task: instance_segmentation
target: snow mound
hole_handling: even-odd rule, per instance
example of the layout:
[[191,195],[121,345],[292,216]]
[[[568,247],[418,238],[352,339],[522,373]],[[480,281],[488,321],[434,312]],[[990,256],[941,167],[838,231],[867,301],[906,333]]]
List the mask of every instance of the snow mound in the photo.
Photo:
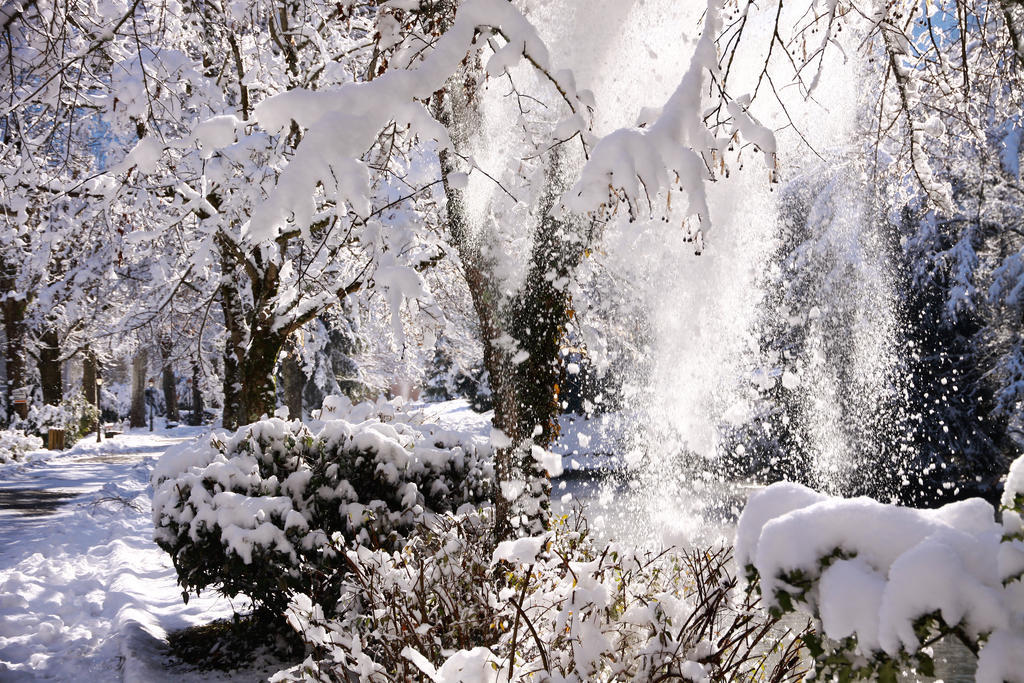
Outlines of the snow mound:
[[25,460],[28,455],[43,448],[43,439],[33,435],[26,435],[22,430],[1,430],[0,435],[0,465],[12,462]]
[[[961,501],[933,510],[920,510],[884,504],[865,497],[850,499],[830,497],[792,483],[777,483],[752,495],[739,521],[736,544],[737,561],[759,585],[766,607],[780,611],[801,611],[820,619],[822,633],[834,642],[852,670],[887,660],[928,667],[930,656],[922,639],[935,633],[953,633],[980,650],[977,673],[978,681],[1024,680],[1019,655],[1024,637],[1024,524],[1024,461],[1021,457],[1011,467],[1002,501],[1004,515],[1000,525],[990,504],[978,498]],[[834,651],[817,657],[827,672],[838,671]]]

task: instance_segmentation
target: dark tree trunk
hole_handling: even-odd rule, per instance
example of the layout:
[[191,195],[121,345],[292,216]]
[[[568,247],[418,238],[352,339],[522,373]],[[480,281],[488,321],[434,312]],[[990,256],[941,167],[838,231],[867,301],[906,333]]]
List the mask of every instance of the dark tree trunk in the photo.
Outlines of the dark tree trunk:
[[134,428],[143,427],[147,425],[146,384],[147,379],[148,357],[147,350],[143,348],[138,351],[132,362],[132,387],[130,417],[130,426]]
[[[440,152],[441,171],[447,202],[448,229],[452,241],[459,253],[478,324],[483,348],[483,362],[489,378],[493,399],[492,426],[506,437],[508,443],[496,444],[495,460],[496,488],[494,492],[495,518],[495,535],[498,541],[518,535],[517,528],[524,526],[516,511],[519,496],[507,496],[503,485],[515,480],[523,459],[522,446],[526,433],[519,418],[519,405],[513,374],[513,365],[507,349],[495,343],[505,332],[500,315],[501,293],[494,275],[493,265],[482,251],[471,229],[463,193],[449,185],[447,177],[458,169],[452,155],[446,149]],[[437,103],[437,118],[448,129],[457,147],[469,137],[470,118],[476,114],[475,109],[467,100],[464,81],[475,76],[468,74],[458,74],[450,80],[442,98]],[[545,511],[539,511],[534,526],[545,527],[547,522]]]
[[303,392],[306,381],[298,356],[298,352],[294,340],[288,344],[288,350],[281,364],[281,375],[285,406],[289,409],[289,416],[293,419],[302,419],[302,407]]
[[242,402],[242,380],[238,361],[233,352],[225,349],[224,360],[224,371],[223,386],[224,404],[222,410],[222,423],[225,429],[234,430],[244,423],[244,408]]
[[223,392],[224,400],[222,415],[222,423],[225,429],[234,430],[247,421],[243,401],[243,385],[241,366],[245,353],[248,334],[242,300],[235,279],[235,261],[230,246],[226,244],[226,237],[218,241],[221,252],[221,264],[223,273],[220,290],[220,299],[226,331],[224,354]]
[[[501,312],[502,330],[516,341],[514,349],[500,348],[485,340],[484,362],[490,376],[494,403],[493,425],[509,438],[511,445],[499,451],[496,466],[499,490],[496,494],[496,531],[500,539],[523,534],[535,535],[547,530],[551,487],[548,473],[532,455],[533,446],[548,449],[559,434],[557,418],[561,413],[559,380],[561,376],[561,349],[572,312],[569,295],[557,285],[567,282],[583,257],[583,240],[576,225],[550,217],[550,202],[559,190],[556,165],[549,175],[547,201],[541,208],[541,221],[535,232],[527,281]],[[526,487],[516,500],[508,500],[501,489],[501,482],[522,481]],[[478,311],[489,306],[490,296],[479,298]],[[513,361],[509,356],[526,352],[525,360]],[[492,310],[485,315],[492,318],[496,313]],[[496,339],[499,334],[484,339]]]
[[283,346],[284,340],[278,335],[257,330],[252,338],[242,361],[239,375],[243,392],[241,399],[245,423],[256,422],[264,416],[273,414],[277,404],[276,387],[274,372],[278,356]]
[[190,417],[189,424],[195,426],[203,424],[204,420],[204,405],[202,391],[200,387],[200,366],[197,361],[193,366],[191,389],[192,410]]
[[93,406],[99,407],[98,401],[97,388],[98,364],[95,356],[91,351],[87,351],[84,356],[83,361],[83,370],[82,389],[85,400]]
[[234,286],[222,286],[222,301],[228,333],[224,355],[224,401],[223,422],[225,429],[236,429],[241,425],[257,421],[264,415],[272,415],[277,405],[276,384],[274,374],[278,356],[284,344],[284,335],[271,329],[270,321],[249,327],[241,316],[242,310],[237,291]]
[[582,261],[591,238],[577,220],[553,218],[551,209],[563,190],[557,150],[548,167],[546,192],[540,210],[540,223],[535,231],[528,278],[517,297],[510,303],[509,326],[520,350],[529,354],[524,361],[515,366],[515,378],[522,410],[521,420],[534,432],[539,426],[540,432],[534,436],[534,443],[546,448],[559,436],[557,418],[561,411],[559,382],[562,370],[561,352],[567,328],[574,314],[567,286]]
[[[590,239],[578,224],[553,218],[549,211],[561,192],[558,151],[552,156],[547,179],[548,185],[534,237],[529,276],[519,292],[510,299],[501,293],[493,262],[480,250],[480,241],[472,236],[462,192],[448,186],[447,176],[458,169],[452,156],[445,149],[439,154],[447,201],[448,225],[451,238],[459,253],[478,323],[484,350],[484,365],[489,375],[494,403],[493,424],[508,440],[496,450],[495,532],[498,540],[545,532],[549,520],[550,479],[532,454],[532,446],[547,448],[558,435],[560,356],[561,345],[573,311],[566,284],[582,259]],[[447,127],[456,146],[465,143],[472,131],[477,113],[466,92],[479,70],[471,64],[450,80],[443,99],[436,106],[438,120]],[[519,494],[503,485],[513,482],[526,483]],[[506,335],[516,342],[512,347],[494,341]],[[512,361],[521,351],[529,354],[523,362]]]
[[176,388],[176,378],[173,369],[170,365],[165,365],[162,369],[162,388],[165,400],[165,413],[167,421],[172,422],[177,422],[180,420]]
[[180,420],[176,387],[176,377],[174,373],[171,357],[173,353],[173,346],[169,339],[163,339],[161,342],[161,351],[163,363],[162,372],[162,389],[165,401],[165,413],[167,421],[177,422]]
[[12,420],[15,415],[12,392],[17,389],[25,387],[27,382],[25,348],[26,335],[25,316],[28,302],[23,298],[12,297],[14,284],[5,280],[0,291],[9,295],[2,303],[5,335],[6,393],[6,403],[8,411],[8,420]]
[[83,370],[82,389],[85,400],[97,408],[95,427],[98,433],[101,428],[102,422],[102,409],[100,408],[99,385],[99,366],[98,361],[95,355],[91,350],[86,350],[83,360]]
[[[562,368],[561,350],[573,312],[566,286],[583,258],[588,241],[580,225],[570,220],[558,220],[551,216],[551,208],[563,189],[560,183],[557,150],[548,171],[546,196],[540,210],[540,223],[535,231],[528,278],[505,312],[507,329],[517,344],[517,353],[527,352],[524,361],[506,364],[500,382],[504,385],[498,390],[508,396],[519,442],[548,449],[559,434],[558,416],[562,413],[559,382]],[[526,530],[531,534],[545,531],[550,513],[549,506],[551,487],[549,475],[525,447],[511,460],[512,476],[527,483],[525,505],[532,506],[539,502],[539,508],[528,507],[520,512],[522,524],[532,523]]]
[[63,399],[63,387],[62,364],[60,357],[60,339],[56,328],[46,328],[39,339],[39,346],[38,367],[42,392],[43,403],[49,405],[59,405]]
[[[248,256],[239,253],[239,248],[228,235],[218,234],[218,241],[222,268],[221,301],[227,332],[225,351],[224,395],[225,399],[223,422],[226,429],[235,429],[240,425],[255,422],[265,415],[273,415],[277,402],[275,372],[278,357],[288,336],[302,322],[294,322],[290,329],[279,326],[276,316],[279,281],[279,268],[275,261],[264,261],[258,248]],[[246,274],[249,291],[244,304],[235,279],[241,272]]]
[[[225,428],[232,429],[273,413],[277,402],[275,374],[277,360],[287,338],[321,312],[362,287],[364,283],[362,275],[335,290],[336,298],[319,308],[300,310],[286,308],[282,313],[279,297],[281,284],[281,268],[291,237],[280,236],[276,241],[277,258],[265,258],[265,245],[250,247],[240,244],[228,232],[218,231],[215,236],[221,268],[220,298],[227,335],[224,352],[224,402],[223,423]],[[301,388],[297,400],[288,399],[292,408],[301,416]],[[216,209],[221,200],[214,192],[206,197]],[[289,140],[295,145],[301,137],[296,126]]]

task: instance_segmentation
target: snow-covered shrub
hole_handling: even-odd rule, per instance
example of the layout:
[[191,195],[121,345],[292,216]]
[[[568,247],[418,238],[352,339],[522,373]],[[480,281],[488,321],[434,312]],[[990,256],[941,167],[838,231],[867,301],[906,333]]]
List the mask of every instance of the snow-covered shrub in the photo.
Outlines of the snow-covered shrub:
[[737,561],[759,586],[766,606],[776,614],[795,612],[810,614],[820,621],[820,634],[807,640],[820,676],[843,679],[876,677],[894,682],[898,673],[912,668],[927,676],[933,671],[930,645],[947,635],[956,637],[978,656],[977,681],[1024,681],[1024,466],[1024,456],[1012,464],[1002,497],[1003,523],[997,523],[992,505],[978,498],[953,503],[930,511],[883,504],[868,498],[845,499],[829,497],[796,484],[778,483],[752,495],[742,515],[737,530]]
[[41,449],[43,445],[43,439],[19,430],[0,430],[0,463],[7,463],[24,459],[25,453]]
[[67,433],[73,435],[73,440],[76,441],[96,429],[100,416],[100,412],[98,408],[87,400],[80,394],[75,394],[65,400],[62,405],[70,414],[72,419],[65,428]]
[[65,445],[70,446],[85,434],[95,429],[98,413],[97,408],[88,402],[80,395],[74,395],[67,398],[59,405],[40,404],[30,406],[27,418],[13,420],[11,427],[30,434],[46,437],[50,429],[63,429],[65,433]]
[[581,517],[559,520],[548,535],[490,545],[488,510],[441,517],[420,528],[400,553],[360,548],[347,552],[352,571],[346,576],[336,617],[331,618],[307,596],[297,596],[288,610],[289,623],[308,641],[312,655],[297,668],[278,674],[275,680],[364,681],[418,680],[455,681],[557,680],[564,681],[681,679],[690,681],[737,680],[760,670],[764,680],[783,681],[799,676],[801,640],[776,628],[776,620],[758,615],[751,593],[740,591],[729,571],[730,552],[726,549],[686,552],[675,549],[653,554],[636,552],[617,545],[595,546]]
[[493,627],[496,613],[492,605],[493,581],[489,563],[493,546],[489,509],[440,516],[418,530],[399,553],[358,547],[347,552],[351,570],[344,580],[334,618],[325,615],[324,608],[306,595],[297,595],[287,611],[289,624],[305,639],[312,654],[301,666],[278,675],[278,680],[344,680],[347,669],[371,673],[398,672],[398,680],[410,680],[420,673],[403,654],[404,648],[412,642],[435,661],[441,652],[494,644],[498,634]]
[[369,419],[375,419],[383,422],[400,423],[419,423],[418,411],[413,411],[406,410],[405,398],[399,397],[389,400],[381,396],[375,401],[366,400],[355,404],[347,395],[331,395],[323,399],[321,409],[312,411],[312,415],[315,419],[323,421],[330,420],[343,420],[354,423],[359,423]]
[[260,609],[282,614],[293,592],[313,595],[329,607],[337,603],[339,579],[348,569],[344,550],[355,545],[393,550],[400,548],[410,531],[430,513],[447,511],[467,502],[477,503],[488,498],[493,471],[487,447],[427,425],[414,425],[399,419],[385,423],[378,415],[359,422],[336,419],[306,425],[274,417],[243,428],[226,440],[215,437],[166,454],[155,466],[153,515],[156,542],[170,554],[185,592],[212,587],[227,595],[245,595]]

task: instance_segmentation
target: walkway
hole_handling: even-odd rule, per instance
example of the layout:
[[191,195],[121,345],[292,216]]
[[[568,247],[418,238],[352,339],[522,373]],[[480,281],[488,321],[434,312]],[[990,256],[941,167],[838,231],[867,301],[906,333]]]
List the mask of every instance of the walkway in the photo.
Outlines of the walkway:
[[185,606],[169,557],[152,542],[150,474],[154,461],[167,449],[203,433],[195,427],[158,432],[136,431],[99,443],[85,439],[69,451],[45,461],[0,467],[0,681],[56,680],[93,680],[160,681],[211,680],[219,677],[187,672],[168,659],[164,648],[168,631],[230,615],[231,607],[223,598],[193,598]]

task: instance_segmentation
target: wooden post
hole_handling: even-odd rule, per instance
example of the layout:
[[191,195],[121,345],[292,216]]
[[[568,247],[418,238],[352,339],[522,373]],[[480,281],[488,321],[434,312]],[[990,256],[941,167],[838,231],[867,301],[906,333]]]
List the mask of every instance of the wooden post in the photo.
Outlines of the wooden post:
[[65,429],[60,429],[50,428],[48,432],[48,448],[51,450],[63,450],[65,447]]

